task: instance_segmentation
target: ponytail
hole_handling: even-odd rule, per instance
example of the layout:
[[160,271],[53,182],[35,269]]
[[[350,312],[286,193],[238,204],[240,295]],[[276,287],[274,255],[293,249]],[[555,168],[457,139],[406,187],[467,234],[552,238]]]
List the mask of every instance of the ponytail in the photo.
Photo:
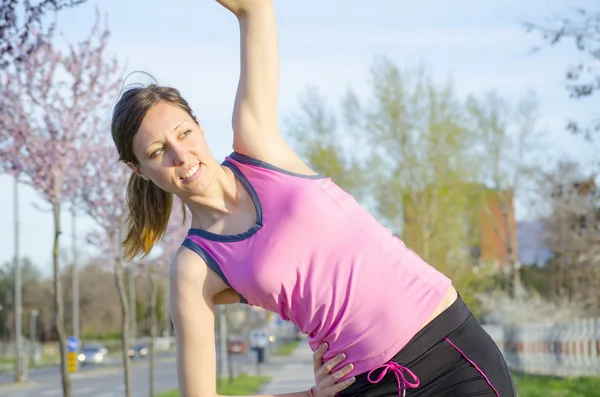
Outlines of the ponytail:
[[171,212],[173,201],[173,195],[162,190],[151,181],[147,181],[133,172],[128,182],[126,195],[129,212],[126,222],[127,234],[125,239],[122,243],[126,260],[131,260],[140,254],[147,255],[158,240],[162,238],[167,228]]

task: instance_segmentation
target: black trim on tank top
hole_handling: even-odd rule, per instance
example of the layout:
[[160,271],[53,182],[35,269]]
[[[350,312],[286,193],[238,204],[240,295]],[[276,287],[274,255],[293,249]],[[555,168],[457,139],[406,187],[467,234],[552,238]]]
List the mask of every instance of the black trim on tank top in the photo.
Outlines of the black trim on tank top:
[[237,152],[232,152],[229,157],[241,163],[245,164],[259,167],[267,169],[285,174],[296,177],[308,179],[323,179],[328,177],[320,174],[313,175],[309,175],[301,174],[286,170],[271,164],[255,158],[247,156]]
[[225,235],[213,233],[202,229],[194,228],[190,228],[188,232],[189,235],[195,235],[208,240],[224,242],[232,242],[244,240],[252,236],[262,227],[263,219],[263,215],[262,206],[256,191],[243,173],[232,163],[226,160],[223,165],[231,169],[234,174],[248,192],[254,205],[256,212],[256,223],[249,229],[242,233],[230,235]]
[[182,245],[191,250],[197,254],[205,261],[209,268],[213,270],[225,283],[229,287],[233,289],[237,293],[240,298],[240,302],[244,304],[248,303],[247,299],[233,288],[228,280],[224,274],[221,268],[214,258],[208,253],[205,249],[195,242],[191,240],[186,238],[182,244]]

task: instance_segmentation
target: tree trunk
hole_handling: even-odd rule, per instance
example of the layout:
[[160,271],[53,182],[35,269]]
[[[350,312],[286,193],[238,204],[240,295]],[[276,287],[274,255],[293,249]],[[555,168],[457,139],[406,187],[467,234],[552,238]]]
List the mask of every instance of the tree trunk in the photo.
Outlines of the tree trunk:
[[64,329],[64,311],[63,300],[60,276],[59,255],[60,246],[59,241],[61,232],[60,213],[60,203],[53,203],[54,230],[53,259],[53,292],[55,328],[58,336],[59,345],[60,367],[61,379],[64,397],[71,397],[71,387],[69,375],[67,369],[66,335]]
[[157,298],[157,285],[155,275],[150,274],[150,279],[151,292],[150,303],[150,335],[149,352],[148,350],[149,358],[149,397],[154,397],[154,364],[155,340],[157,332],[157,320],[156,316]]
[[125,387],[125,397],[131,397],[131,364],[129,356],[130,322],[128,299],[125,288],[123,264],[121,255],[115,258],[115,280],[119,297],[121,307],[122,315],[121,332],[124,375]]
[[514,244],[512,229],[513,224],[509,207],[513,200],[513,192],[510,193],[501,191],[501,201],[500,205],[506,229],[505,241],[506,253],[509,264],[509,268],[511,272],[511,277],[510,281],[511,283],[510,294],[514,299],[521,294],[522,290],[520,275],[520,265]]

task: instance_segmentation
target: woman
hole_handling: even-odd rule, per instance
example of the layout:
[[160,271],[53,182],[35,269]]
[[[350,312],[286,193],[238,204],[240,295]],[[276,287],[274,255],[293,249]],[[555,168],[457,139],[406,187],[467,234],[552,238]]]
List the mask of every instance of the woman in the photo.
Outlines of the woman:
[[[214,159],[195,116],[177,90],[154,85],[126,90],[113,111],[112,135],[122,160],[134,170],[128,189],[130,215],[124,247],[129,258],[148,252],[165,231],[171,210],[172,194],[179,196],[192,213],[192,227],[172,262],[170,273],[172,315],[177,337],[177,366],[182,396],[215,396],[214,305],[244,302],[276,312],[308,334],[311,347],[317,351],[316,384],[307,391],[292,394],[296,397],[350,395],[473,396],[515,396],[514,386],[500,351],[473,317],[448,278],[418,257],[329,179],[310,170],[284,141],[277,128],[278,56],[275,18],[272,0],[216,0],[238,17],[241,34],[241,73],[233,114],[233,153],[221,164]],[[325,365],[321,365],[322,350],[316,349],[326,343]],[[347,355],[342,363],[338,355]]]

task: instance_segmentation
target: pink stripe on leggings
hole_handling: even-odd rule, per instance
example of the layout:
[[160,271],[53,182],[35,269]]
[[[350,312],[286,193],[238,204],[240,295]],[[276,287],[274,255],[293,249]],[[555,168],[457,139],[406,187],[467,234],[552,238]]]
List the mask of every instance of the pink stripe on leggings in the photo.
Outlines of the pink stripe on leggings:
[[446,336],[445,340],[457,351],[481,374],[488,384],[492,389],[496,395],[498,397],[500,397],[500,395],[484,372],[480,369],[478,365],[474,362],[463,352],[448,338]]

